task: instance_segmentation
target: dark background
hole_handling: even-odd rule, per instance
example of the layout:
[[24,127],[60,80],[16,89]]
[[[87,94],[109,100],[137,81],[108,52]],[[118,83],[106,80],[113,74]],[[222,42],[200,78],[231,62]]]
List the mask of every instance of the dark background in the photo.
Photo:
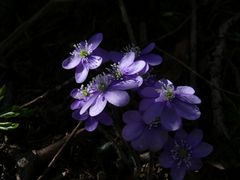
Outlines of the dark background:
[[[157,48],[153,51],[160,54],[164,60],[162,64],[153,71],[160,78],[168,78],[177,85],[191,85],[196,89],[196,93],[202,100],[200,107],[202,115],[198,122],[184,122],[187,129],[198,127],[204,130],[204,140],[214,145],[214,151],[204,162],[204,166],[199,173],[190,173],[185,179],[204,179],[231,180],[235,174],[239,177],[240,163],[240,66],[239,56],[240,50],[240,8],[238,0],[184,0],[180,1],[172,0],[123,1],[126,12],[122,17],[121,4],[116,0],[33,0],[0,0],[0,85],[5,84],[7,89],[4,101],[0,102],[0,112],[5,112],[14,105],[20,106],[45,93],[44,97],[29,105],[24,110],[24,115],[10,120],[20,124],[17,129],[9,131],[0,131],[0,179],[16,179],[16,175],[23,179],[35,179],[43,173],[52,157],[52,155],[44,160],[36,158],[32,151],[46,147],[63,138],[66,133],[71,131],[78,123],[71,118],[69,91],[78,86],[72,79],[74,70],[66,71],[60,65],[73,49],[72,45],[88,38],[95,33],[102,32],[104,37],[101,47],[107,50],[121,50],[135,38],[135,44],[141,47],[155,41]],[[132,165],[126,166],[117,155],[116,150],[113,146],[106,144],[109,140],[101,132],[97,131],[93,133],[83,133],[73,140],[65,149],[56,163],[47,174],[47,179],[104,179],[101,175],[109,179],[133,179]],[[22,168],[17,165],[18,160],[23,157],[30,158],[31,164]],[[169,171],[163,170],[152,178],[168,179],[164,175]],[[125,17],[129,18],[134,37],[130,35],[128,30],[129,24],[123,23]],[[62,176],[63,171],[66,175]]]

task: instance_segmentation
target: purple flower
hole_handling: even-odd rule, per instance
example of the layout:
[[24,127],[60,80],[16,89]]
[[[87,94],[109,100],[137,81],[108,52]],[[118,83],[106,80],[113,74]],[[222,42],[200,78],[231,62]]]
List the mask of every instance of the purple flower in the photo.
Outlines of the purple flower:
[[[65,69],[71,69],[76,67],[75,78],[77,83],[81,83],[84,82],[88,75],[89,69],[95,69],[99,67],[102,62],[102,58],[103,57],[99,56],[103,54],[103,51],[97,49],[103,38],[103,34],[99,33],[94,35],[88,40],[90,41],[83,41],[76,45],[74,45],[75,49],[71,54],[71,56],[64,60],[61,66]],[[100,52],[99,53],[99,55],[98,55],[98,53],[94,53],[95,50]]]
[[89,86],[90,90],[89,89],[90,94],[86,102],[82,107],[80,111],[80,115],[81,114],[85,113],[88,108],[89,110],[89,115],[91,116],[95,116],[101,113],[104,109],[107,103],[108,102],[114,105],[115,106],[120,107],[124,106],[128,103],[130,98],[128,94],[125,90],[133,88],[138,87],[139,81],[138,77],[124,81],[116,82],[112,76],[113,75],[106,74],[108,75],[102,74],[104,75],[100,75],[96,76]]
[[72,113],[72,117],[77,120],[82,121],[86,122],[85,123],[85,129],[90,132],[95,130],[100,122],[102,124],[108,126],[112,125],[112,121],[113,122],[111,118],[105,111],[94,117],[89,116],[89,114],[87,112],[81,115],[80,116],[80,111],[81,110],[77,109]]
[[172,131],[176,130],[180,128],[182,124],[182,118],[189,120],[195,120],[199,118],[201,114],[196,104],[200,104],[201,100],[193,94],[195,93],[194,89],[188,86],[179,86],[175,88],[169,80],[164,79],[155,83],[155,85],[151,87],[145,87],[141,92],[142,97],[148,97],[142,100],[140,104],[140,109],[145,111],[143,118],[146,123],[154,121],[156,117],[159,117],[164,128],[168,130]]
[[131,141],[131,144],[134,149],[139,151],[143,151],[147,150],[156,151],[160,150],[163,146],[167,139],[167,131],[162,128],[159,119],[157,119],[154,121],[150,123],[146,123],[143,121],[142,114],[138,111],[128,111],[123,114],[123,120],[126,124],[126,125],[123,129],[122,134],[123,138],[127,141]]
[[201,158],[208,156],[211,152],[212,152],[213,148],[210,144],[203,142],[201,142],[203,135],[202,131],[197,129],[193,131],[189,134],[188,134],[183,130],[176,131],[175,138],[173,139],[169,137],[168,141],[164,147],[164,151],[161,154],[159,158],[160,166],[164,167],[165,168],[171,168],[171,172],[170,172],[172,179],[173,180],[182,180],[184,177],[187,171],[193,170],[194,171],[198,170],[202,167],[202,163]]
[[146,73],[148,71],[149,67],[149,65],[152,66],[156,66],[162,63],[162,57],[156,54],[150,52],[155,48],[155,43],[151,43],[143,49],[140,54],[139,58],[144,60],[146,63],[146,65],[142,73]]
[[120,80],[124,79],[128,78],[128,79],[134,76],[135,78],[137,74],[138,73],[145,67],[146,63],[142,60],[140,60],[134,61],[135,57],[135,54],[132,52],[128,52],[130,53],[125,54],[122,58],[117,64],[113,64],[112,66],[112,70],[110,70],[110,71],[117,80],[122,79]]
[[[133,45],[129,46],[130,47],[125,48],[125,50],[128,54],[128,52],[132,52],[135,54],[136,58],[136,60],[142,60],[146,62],[145,66],[144,67],[141,71],[141,74],[145,74],[149,69],[149,65],[151,66],[155,66],[161,64],[162,62],[162,57],[156,54],[150,52],[155,48],[155,43],[151,43],[145,47],[141,52],[140,49],[140,48]],[[125,54],[121,52],[111,51],[109,57],[115,62],[119,62],[122,58],[124,55]]]
[[73,97],[75,99],[72,103],[71,106],[70,106],[72,110],[80,109],[86,102],[88,99],[90,94],[89,91],[88,87],[83,87],[85,86],[81,85],[80,89],[75,88],[75,90],[74,88],[70,94],[72,98]]

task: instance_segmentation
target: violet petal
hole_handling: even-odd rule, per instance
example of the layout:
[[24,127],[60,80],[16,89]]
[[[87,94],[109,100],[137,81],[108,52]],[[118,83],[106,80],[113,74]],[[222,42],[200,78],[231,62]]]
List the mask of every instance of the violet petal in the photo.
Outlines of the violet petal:
[[143,55],[151,52],[155,47],[155,43],[151,43],[149,44],[141,51],[141,55]]
[[89,68],[90,69],[96,69],[97,68],[101,65],[102,61],[102,57],[98,56],[93,56],[91,55],[88,59],[87,65]]
[[203,142],[201,143],[192,150],[192,153],[193,157],[200,158],[207,156],[213,151],[213,149],[212,145],[211,145],[207,143]]
[[123,121],[128,124],[128,123],[137,122],[141,121],[141,116],[139,112],[138,111],[130,110],[128,111],[126,111],[123,115]]
[[101,42],[103,38],[103,34],[102,33],[98,33],[94,35],[89,39],[88,44],[90,47],[92,51],[96,49],[99,45]]
[[173,105],[175,108],[178,115],[186,119],[191,120],[195,120],[199,118],[201,114],[201,113],[196,105],[191,104],[183,102],[177,99],[175,99],[173,103]]
[[166,106],[165,106],[163,110],[162,109],[161,117],[160,117],[162,125],[168,130],[173,131],[174,131],[180,128],[182,123],[181,122],[181,118],[176,114],[175,110]]
[[114,91],[113,89],[112,91],[108,91],[104,93],[106,94],[104,95],[109,103],[110,103],[118,107],[124,106],[129,103],[130,98],[127,92],[123,91],[116,90]]
[[174,161],[172,157],[171,156],[170,152],[163,151],[165,152],[161,153],[160,158],[159,156],[159,160],[160,166],[161,166],[165,168],[169,168],[173,165]]
[[172,180],[183,180],[186,173],[186,169],[182,167],[172,167],[170,173]]
[[102,124],[108,126],[112,125],[113,124],[113,120],[112,119],[108,114],[107,112],[103,112],[101,113],[97,116],[94,118],[96,119]]
[[203,132],[200,130],[198,129],[193,130],[190,134],[189,134],[187,138],[187,142],[193,147],[197,146],[201,141],[203,136]]
[[142,134],[143,131],[145,126],[144,125],[143,123],[139,121],[140,122],[135,122],[129,123],[123,128],[122,133],[122,137],[127,141],[131,141],[138,137],[138,136]]
[[80,63],[81,59],[81,58],[75,56],[71,56],[69,57],[63,61],[62,66],[64,69],[70,69],[74,68]]
[[85,81],[88,75],[89,70],[86,66],[85,68],[82,64],[79,64],[76,69],[75,76],[75,78],[77,83],[81,83]]
[[124,69],[129,66],[134,62],[135,54],[136,53],[130,52],[125,55],[124,56],[121,60],[119,66],[119,67],[121,70]]
[[106,97],[105,99],[103,96],[98,96],[98,97],[95,102],[95,104],[90,107],[89,110],[89,115],[92,116],[96,116],[101,113],[104,109],[107,103]]
[[89,118],[85,123],[85,129],[90,132],[94,131],[97,127],[98,125],[98,121],[93,118]]
[[162,57],[156,54],[149,54],[145,55],[141,58],[147,62],[145,63],[147,63],[152,66],[156,66],[162,63]]

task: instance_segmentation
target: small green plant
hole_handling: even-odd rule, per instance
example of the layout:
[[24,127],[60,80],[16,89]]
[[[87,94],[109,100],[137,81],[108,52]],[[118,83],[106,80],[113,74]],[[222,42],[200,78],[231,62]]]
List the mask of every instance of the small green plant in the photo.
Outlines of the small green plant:
[[[12,111],[8,111],[6,112],[0,113],[0,130],[7,130],[16,129],[19,125],[18,123],[7,121],[11,118],[19,116],[21,114],[18,112]],[[6,93],[6,87],[4,84],[0,89],[0,102],[3,101]],[[10,108],[13,109],[17,109],[15,108]]]

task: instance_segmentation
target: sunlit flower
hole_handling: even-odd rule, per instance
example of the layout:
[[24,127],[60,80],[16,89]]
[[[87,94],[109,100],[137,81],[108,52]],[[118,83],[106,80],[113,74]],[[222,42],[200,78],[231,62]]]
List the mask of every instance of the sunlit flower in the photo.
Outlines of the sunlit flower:
[[155,43],[150,43],[142,50],[140,50],[140,48],[134,45],[131,45],[125,48],[124,51],[126,52],[121,52],[111,51],[109,56],[114,62],[118,62],[122,59],[125,54],[131,52],[135,54],[135,59],[136,61],[141,60],[145,61],[145,63],[146,63],[144,67],[141,71],[141,74],[145,74],[149,69],[149,66],[154,66],[158,65],[162,63],[162,57],[157,54],[151,52],[155,47]]
[[[101,42],[103,38],[103,34],[99,33],[94,35],[87,41],[83,41],[78,44],[74,45],[75,49],[71,54],[71,56],[64,60],[62,64],[63,68],[67,69],[71,69],[76,67],[75,78],[77,83],[81,83],[85,81],[88,75],[89,69],[94,69],[98,68],[101,64],[103,59],[102,57],[103,51],[97,50],[97,48]],[[95,49],[96,51],[94,54]],[[98,52],[100,53],[96,53],[96,52]]]
[[132,76],[136,76],[145,66],[146,65],[145,61],[141,60],[134,61],[135,59],[135,54],[132,52],[128,52],[130,53],[125,54],[122,58],[118,63],[112,65],[112,69],[110,71],[117,80],[121,79],[125,79]]
[[95,116],[101,113],[104,109],[107,103],[108,102],[113,105],[119,107],[125,106],[128,102],[129,102],[130,98],[128,94],[125,90],[137,86],[139,82],[131,80],[132,81],[127,81],[115,82],[113,77],[109,74],[102,74],[104,75],[99,75],[95,77],[91,83],[89,85],[91,94],[86,102],[82,107],[80,111],[80,115],[81,114],[85,113],[89,108],[89,115],[91,116]]
[[195,120],[199,118],[201,114],[197,105],[201,103],[201,101],[198,97],[193,94],[195,93],[194,89],[188,86],[179,86],[175,88],[169,80],[164,79],[157,81],[152,87],[145,87],[141,92],[141,96],[145,97],[140,104],[140,109],[145,111],[143,118],[146,123],[154,121],[156,117],[159,117],[164,128],[174,131],[180,128],[182,123],[182,118],[189,120]]

